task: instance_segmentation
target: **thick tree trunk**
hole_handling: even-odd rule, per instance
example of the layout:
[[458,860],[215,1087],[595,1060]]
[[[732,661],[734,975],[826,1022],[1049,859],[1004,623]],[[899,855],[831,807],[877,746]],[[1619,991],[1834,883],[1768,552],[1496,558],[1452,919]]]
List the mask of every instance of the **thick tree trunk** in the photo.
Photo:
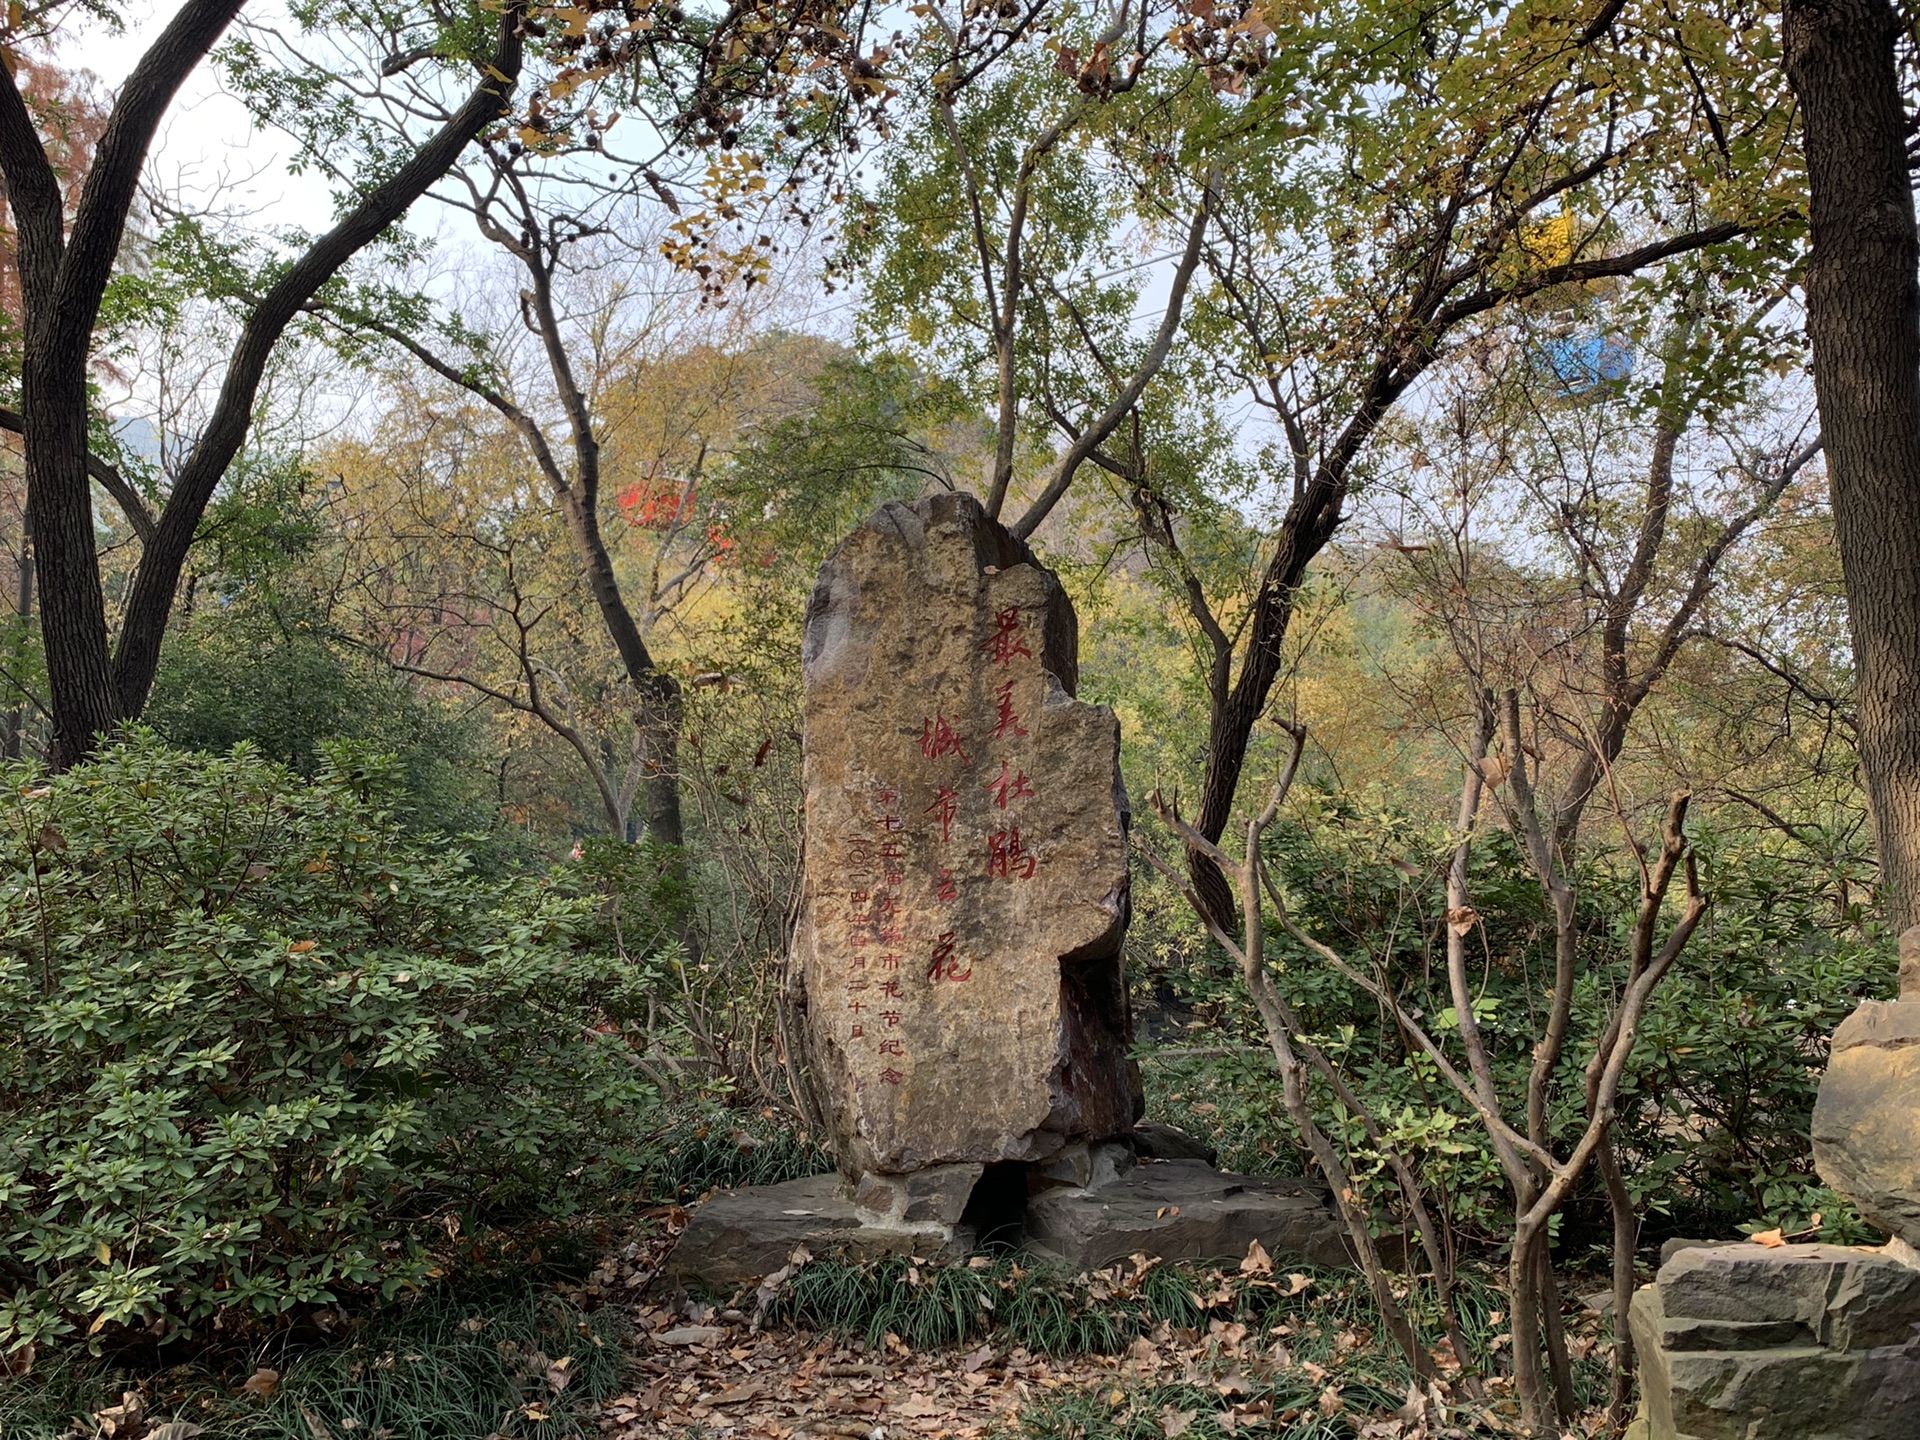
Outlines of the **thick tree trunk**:
[[42,634],[54,723],[51,762],[63,769],[90,752],[99,736],[112,732],[121,720],[111,669],[103,595],[99,577],[91,487],[87,472],[86,389],[83,357],[45,355],[29,338],[22,372],[25,465],[29,511],[33,514],[43,619]]
[[[23,509],[19,558],[16,580],[15,612],[23,638],[30,629],[37,590],[36,583],[32,513],[29,505]],[[24,750],[27,711],[33,699],[22,684],[19,688],[16,701],[5,717],[3,757],[9,761],[21,759]]]
[[1810,195],[1812,250],[1805,284],[1816,393],[1827,454],[1836,535],[1848,594],[1856,677],[1859,749],[1878,842],[1884,909],[1896,933],[1920,921],[1920,285],[1914,211],[1904,145],[1906,118],[1896,78],[1894,44],[1902,23],[1886,0],[1787,0],[1784,11],[1786,72],[1801,106]]
[[[111,683],[119,712],[137,718],[150,693],[183,568],[206,508],[250,430],[255,401],[271,357],[288,325],[339,270],[395,223],[430,186],[454,166],[471,140],[506,112],[523,63],[520,6],[513,3],[502,12],[493,60],[478,66],[480,78],[462,106],[400,166],[368,190],[331,230],[321,236],[285,270],[252,310],[232,354],[214,412],[187,459],[142,554],[125,602],[125,618],[113,660]],[[85,408],[79,412],[84,439]]]

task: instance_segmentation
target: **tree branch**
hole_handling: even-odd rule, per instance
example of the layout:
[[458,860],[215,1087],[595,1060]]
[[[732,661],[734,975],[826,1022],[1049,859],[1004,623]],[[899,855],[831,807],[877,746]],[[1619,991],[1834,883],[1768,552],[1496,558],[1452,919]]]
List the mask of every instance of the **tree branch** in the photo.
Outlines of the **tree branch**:
[[[154,527],[153,517],[142,497],[116,466],[89,450],[86,456],[87,472],[119,505],[139,539],[144,543],[151,539]],[[0,431],[24,435],[24,419],[18,412],[0,406]]]

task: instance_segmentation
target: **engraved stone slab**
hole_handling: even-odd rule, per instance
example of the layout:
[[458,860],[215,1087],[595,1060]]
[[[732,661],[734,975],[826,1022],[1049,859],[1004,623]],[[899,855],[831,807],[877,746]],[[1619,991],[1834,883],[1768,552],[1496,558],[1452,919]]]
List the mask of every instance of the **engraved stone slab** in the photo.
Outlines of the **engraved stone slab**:
[[1076,617],[1057,579],[968,495],[886,504],[843,541],[826,563],[808,609],[804,643],[805,888],[795,943],[807,1004],[807,1033],[842,1172],[904,1174],[934,1166],[1046,1160],[1072,1140],[1124,1135],[1138,1112],[1138,1082],[1126,1058],[1129,1022],[1119,954],[1128,915],[1127,810],[1118,768],[1118,722],[1110,710],[1077,702]]

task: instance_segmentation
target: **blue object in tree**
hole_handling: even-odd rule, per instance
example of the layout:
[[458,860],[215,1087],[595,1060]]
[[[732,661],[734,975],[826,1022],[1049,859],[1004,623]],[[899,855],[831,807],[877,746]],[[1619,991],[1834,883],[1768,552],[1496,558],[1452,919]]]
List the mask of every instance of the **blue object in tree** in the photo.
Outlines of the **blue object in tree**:
[[1634,355],[1631,345],[1623,340],[1599,332],[1547,340],[1541,348],[1542,358],[1566,395],[1578,395],[1604,383],[1618,383],[1632,374]]

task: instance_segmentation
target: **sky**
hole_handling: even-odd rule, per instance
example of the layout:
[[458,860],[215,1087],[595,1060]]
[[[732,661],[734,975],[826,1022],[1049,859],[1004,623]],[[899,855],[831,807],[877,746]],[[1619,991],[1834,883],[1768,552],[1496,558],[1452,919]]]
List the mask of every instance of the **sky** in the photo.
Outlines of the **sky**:
[[[188,77],[166,117],[149,158],[149,177],[162,186],[209,198],[224,185],[228,204],[255,214],[269,224],[321,229],[331,220],[330,201],[322,179],[290,174],[286,163],[293,143],[285,137],[256,129],[244,106],[223,91],[215,67],[205,62]],[[59,55],[63,63],[92,71],[109,89],[116,91],[178,7],[137,1],[124,7],[125,29],[118,35],[96,21],[77,28]],[[282,9],[277,5],[250,8],[269,18]]]

